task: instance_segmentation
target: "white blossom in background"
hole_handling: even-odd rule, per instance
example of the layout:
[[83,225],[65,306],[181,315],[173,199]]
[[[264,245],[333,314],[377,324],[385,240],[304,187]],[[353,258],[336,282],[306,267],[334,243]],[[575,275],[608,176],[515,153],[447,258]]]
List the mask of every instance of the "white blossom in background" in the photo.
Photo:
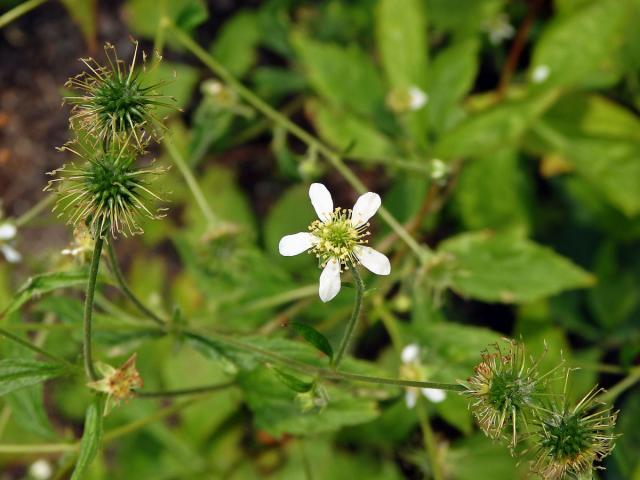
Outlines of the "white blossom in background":
[[547,80],[550,74],[550,68],[546,65],[540,65],[535,67],[531,74],[531,78],[534,83],[541,83]]
[[331,194],[323,184],[313,183],[309,190],[309,198],[319,218],[308,227],[308,231],[285,236],[279,241],[279,253],[284,256],[293,256],[308,251],[316,255],[322,268],[319,284],[319,296],[323,302],[328,302],[339,293],[341,286],[340,275],[344,269],[354,268],[359,263],[375,274],[387,276],[390,272],[390,262],[385,255],[365,245],[370,234],[368,221],[377,211],[381,204],[380,196],[372,192],[368,192],[360,196],[352,209],[334,208]]
[[50,478],[53,472],[51,465],[46,459],[39,459],[32,464],[29,468],[29,474],[33,479],[38,480],[46,480]]
[[0,250],[8,263],[17,263],[22,260],[22,256],[11,244],[17,233],[17,229],[15,225],[7,221],[0,221]]
[[417,86],[414,85],[407,88],[398,89],[398,88],[392,90],[388,93],[386,101],[389,108],[396,113],[404,113],[417,111],[423,108],[428,102],[430,96]]
[[74,229],[74,239],[69,246],[61,251],[61,255],[70,256],[78,260],[83,263],[85,259],[93,250],[95,242],[91,236],[89,229],[84,224],[80,223]]
[[[421,355],[421,350],[418,344],[413,343],[408,345],[402,350],[401,355],[402,364],[401,369],[401,374],[403,378],[411,380],[424,381],[424,372],[420,361]],[[440,389],[408,387],[405,394],[405,401],[408,409],[414,408],[420,394],[435,404],[441,402],[446,398],[446,392]]]
[[515,28],[511,25],[509,16],[503,13],[497,16],[485,23],[484,28],[489,38],[490,43],[494,45],[498,45],[514,36],[515,32]]

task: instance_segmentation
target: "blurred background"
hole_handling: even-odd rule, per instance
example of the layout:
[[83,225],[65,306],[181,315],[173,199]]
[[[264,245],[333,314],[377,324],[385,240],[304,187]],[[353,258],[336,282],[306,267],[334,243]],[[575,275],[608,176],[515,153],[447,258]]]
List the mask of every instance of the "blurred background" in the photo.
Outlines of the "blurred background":
[[[365,277],[370,292],[351,367],[397,377],[403,345],[419,344],[424,378],[450,382],[470,376],[483,348],[503,336],[522,338],[533,355],[543,355],[542,371],[562,362],[581,369],[572,375],[570,398],[578,399],[595,384],[612,389],[621,436],[598,479],[640,479],[637,445],[640,440],[640,311],[640,118],[640,0],[268,0],[262,1],[204,0],[33,0],[25,2],[0,0],[0,15],[24,5],[25,13],[16,19],[0,16],[0,221],[18,225],[17,235],[0,240],[0,309],[16,304],[16,291],[28,296],[2,323],[66,358],[79,358],[81,291],[73,288],[43,296],[23,285],[32,275],[81,268],[85,257],[60,254],[74,245],[73,229],[51,214],[44,190],[49,172],[72,159],[57,148],[69,140],[66,79],[82,71],[81,56],[104,61],[103,43],[114,43],[122,60],[130,61],[136,38],[148,55],[161,48],[164,61],[148,75],[162,81],[182,111],[163,111],[172,140],[199,182],[214,219],[207,222],[175,165],[158,183],[169,217],[144,223],[145,235],[117,241],[119,256],[132,289],[155,310],[201,328],[263,336],[272,347],[292,348],[288,320],[310,323],[336,343],[350,310],[352,291],[349,287],[331,304],[321,304],[316,295],[318,272],[311,257],[281,258],[276,249],[282,235],[303,230],[315,218],[307,197],[308,183],[321,180],[333,192],[335,205],[350,207],[357,196],[353,186],[316,150],[264,117],[213,74],[171,30],[158,28],[164,15],[270,105],[333,148],[368,189],[380,193],[387,208],[417,239],[435,251],[434,261],[424,267],[378,216],[371,243],[391,256],[395,273],[388,279]],[[143,424],[106,445],[87,478],[147,479],[240,478],[433,478],[433,464],[425,452],[418,411],[407,406],[401,390],[330,392],[329,415],[301,415],[292,393],[254,364],[246,371],[178,338],[151,339],[134,330],[136,311],[113,289],[105,285],[96,322],[97,352],[114,366],[138,351],[139,370],[150,389],[182,388],[237,377],[235,386]],[[0,398],[0,479],[65,478],[70,467],[64,452],[3,452],[1,444],[53,444],[79,437],[89,394],[84,387],[62,380]],[[526,477],[527,463],[516,464],[504,447],[485,438],[474,425],[465,400],[449,394],[443,403],[425,402],[443,478],[504,480]],[[113,430],[176,404],[177,400],[134,399],[107,417],[105,428]],[[149,153],[165,166],[175,162],[160,144]],[[0,341],[3,357],[22,353]]]

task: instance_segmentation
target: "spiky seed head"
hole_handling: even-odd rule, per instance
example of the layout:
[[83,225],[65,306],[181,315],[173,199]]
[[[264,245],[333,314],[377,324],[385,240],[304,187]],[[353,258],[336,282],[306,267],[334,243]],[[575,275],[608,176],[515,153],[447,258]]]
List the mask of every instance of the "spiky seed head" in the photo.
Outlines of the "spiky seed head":
[[589,474],[594,468],[594,463],[600,461],[611,453],[616,436],[614,432],[617,414],[597,399],[602,390],[594,388],[578,402],[575,407],[568,407],[565,403],[553,405],[540,411],[539,419],[535,422],[537,428],[533,438],[537,446],[535,462],[532,469],[546,480],[576,479]]
[[538,362],[528,362],[523,344],[508,339],[506,349],[498,343],[489,350],[485,350],[481,356],[482,360],[474,369],[474,375],[461,384],[465,387],[463,394],[471,398],[470,407],[480,427],[487,436],[493,439],[502,438],[510,429],[511,437],[510,447],[514,448],[518,440],[517,424],[520,418],[526,422],[529,412],[544,393],[544,383],[550,372],[544,375],[539,375]]
[[61,150],[69,151],[81,158],[80,164],[70,163],[48,174],[56,177],[50,180],[45,190],[53,191],[59,197],[53,211],[62,216],[66,216],[69,224],[85,223],[93,238],[106,237],[109,233],[115,238],[119,233],[125,236],[143,233],[138,221],[142,217],[155,219],[162,217],[164,209],[154,209],[150,203],[162,199],[150,189],[150,184],[154,177],[167,171],[160,167],[136,167],[135,162],[138,151],[128,141],[109,143],[106,150],[89,148],[78,143],[65,146]]
[[[78,129],[97,141],[107,144],[112,138],[122,136],[134,138],[138,146],[143,146],[146,137],[160,138],[164,128],[161,121],[155,114],[158,107],[166,107],[176,109],[175,100],[171,97],[161,94],[159,90],[168,82],[150,82],[148,76],[151,69],[147,69],[144,52],[141,68],[136,66],[138,55],[138,42],[134,41],[134,55],[129,65],[117,56],[116,48],[108,43],[104,46],[106,65],[101,65],[92,58],[81,59],[88,70],[70,79],[65,86],[73,90],[74,94],[65,98],[73,107],[70,122],[72,129]],[[161,59],[158,55],[154,67]]]

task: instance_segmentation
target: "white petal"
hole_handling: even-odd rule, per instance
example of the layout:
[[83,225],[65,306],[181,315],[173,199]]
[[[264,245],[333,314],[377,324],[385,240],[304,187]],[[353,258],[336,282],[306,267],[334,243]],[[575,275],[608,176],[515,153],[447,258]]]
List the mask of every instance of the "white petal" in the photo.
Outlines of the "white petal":
[[12,247],[8,245],[0,245],[0,249],[9,263],[19,263],[22,259],[22,255],[16,250]]
[[408,345],[402,350],[401,355],[402,362],[406,364],[415,362],[419,360],[420,356],[420,348],[418,344],[414,343]]
[[17,232],[17,231],[16,227],[12,224],[8,223],[5,223],[0,225],[0,240],[8,240],[14,238]]
[[341,288],[340,273],[340,263],[334,259],[330,259],[327,263],[320,276],[319,287],[319,295],[321,300],[326,303],[331,300],[337,295]]
[[416,111],[423,107],[427,103],[429,98],[428,95],[419,88],[415,86],[409,87],[409,96],[410,100],[409,104],[412,111]]
[[29,469],[29,473],[34,479],[39,480],[46,480],[50,478],[52,474],[52,469],[51,465],[47,460],[43,459],[39,459],[32,464]]
[[282,256],[292,256],[297,255],[311,248],[315,241],[315,236],[307,232],[302,232],[285,236],[279,241],[279,251]]
[[423,395],[433,403],[439,403],[446,399],[446,393],[444,390],[438,389],[426,388],[422,388],[421,391]]
[[417,390],[414,388],[408,388],[406,391],[405,396],[405,400],[407,407],[407,408],[411,409],[414,408],[417,402]]
[[352,217],[352,222],[355,227],[359,226],[367,222],[377,211],[381,205],[381,199],[378,194],[371,192],[367,192],[358,198],[353,208]]
[[380,275],[389,275],[391,268],[389,260],[385,255],[372,248],[364,246],[359,246],[355,249],[355,253],[362,264],[373,273]]
[[333,212],[333,201],[330,193],[324,185],[320,183],[312,183],[309,189],[309,196],[313,206],[320,220],[325,221],[330,217],[327,215]]

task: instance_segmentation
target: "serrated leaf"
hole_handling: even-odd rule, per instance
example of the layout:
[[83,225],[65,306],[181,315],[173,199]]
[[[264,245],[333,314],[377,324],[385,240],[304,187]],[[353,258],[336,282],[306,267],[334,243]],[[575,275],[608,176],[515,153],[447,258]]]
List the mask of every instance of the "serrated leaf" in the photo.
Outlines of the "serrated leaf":
[[17,292],[9,304],[2,313],[3,316],[7,316],[15,312],[23,305],[32,299],[57,289],[65,288],[85,284],[87,280],[87,274],[85,270],[68,270],[70,271],[46,273],[29,278]]
[[94,460],[100,448],[103,435],[103,416],[105,397],[99,394],[93,401],[87,409],[85,417],[84,428],[79,451],[78,457],[75,468],[71,476],[71,480],[80,480],[84,478],[86,471]]
[[31,432],[43,438],[54,438],[55,434],[51,425],[44,407],[43,390],[42,383],[11,392],[4,398],[11,408],[13,421],[26,431]]
[[313,382],[306,382],[298,378],[293,375],[287,373],[281,369],[275,367],[271,367],[271,369],[279,380],[286,386],[295,392],[300,393],[305,393],[310,391],[313,386]]
[[594,87],[600,87],[610,85],[616,82],[621,70],[616,55],[623,43],[623,27],[630,12],[631,4],[626,0],[597,0],[557,18],[549,24],[534,48],[531,65],[531,73],[542,67],[548,69],[549,75],[544,82],[545,87],[551,85]]
[[15,390],[40,383],[46,380],[60,376],[66,373],[66,369],[58,364],[49,363],[27,359],[9,358],[0,360],[0,396],[4,395]]
[[331,345],[324,335],[312,327],[301,323],[295,322],[290,327],[316,348],[325,354],[332,360],[334,353]]
[[544,247],[529,240],[506,234],[493,234],[489,232],[478,232],[458,235],[443,242],[437,251],[450,255],[452,263],[449,268],[449,281],[452,289],[461,295],[489,302],[518,303],[532,301],[559,293],[565,290],[592,286],[596,279],[590,274],[567,259],[559,255],[549,248]]

